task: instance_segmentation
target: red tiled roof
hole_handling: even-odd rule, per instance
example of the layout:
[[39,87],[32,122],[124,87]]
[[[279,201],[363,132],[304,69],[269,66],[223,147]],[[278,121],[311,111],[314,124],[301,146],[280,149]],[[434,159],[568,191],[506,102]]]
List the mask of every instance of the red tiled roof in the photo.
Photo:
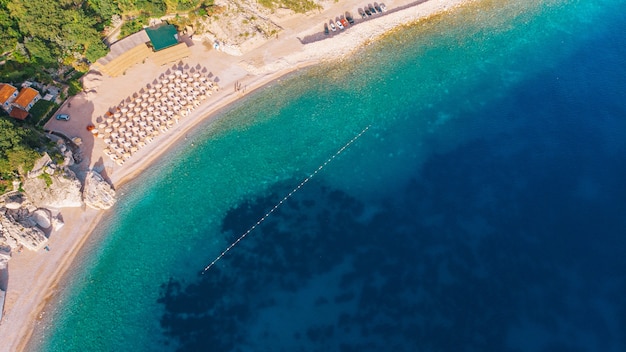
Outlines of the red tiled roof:
[[29,112],[18,107],[14,107],[9,114],[12,117],[20,120],[24,120],[28,117],[29,113]]
[[21,106],[19,107],[27,108],[29,103],[33,102],[32,101],[39,93],[38,91],[34,89],[29,87],[25,87],[24,89],[23,87],[13,103],[16,105]]
[[17,89],[16,88],[9,84],[0,83],[0,105],[5,103]]

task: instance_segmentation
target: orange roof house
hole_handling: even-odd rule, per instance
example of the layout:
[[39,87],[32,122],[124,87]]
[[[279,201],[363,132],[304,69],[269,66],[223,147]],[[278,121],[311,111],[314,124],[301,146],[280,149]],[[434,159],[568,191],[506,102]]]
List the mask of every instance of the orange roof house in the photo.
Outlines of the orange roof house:
[[11,104],[18,95],[18,92],[16,88],[9,84],[0,83],[0,104],[4,110],[9,111],[11,108]]
[[21,120],[24,120],[29,116],[29,112],[19,107],[13,107],[10,112],[9,115],[14,118]]
[[39,100],[42,98],[38,91],[30,87],[26,87],[21,89],[19,93],[13,102],[13,105],[27,111]]

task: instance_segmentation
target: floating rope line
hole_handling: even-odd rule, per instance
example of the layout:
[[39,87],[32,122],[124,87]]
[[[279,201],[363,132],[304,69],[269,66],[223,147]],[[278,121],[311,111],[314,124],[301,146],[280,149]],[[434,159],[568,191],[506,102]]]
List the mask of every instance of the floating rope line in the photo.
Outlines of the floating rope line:
[[342,153],[352,144],[364,134],[372,125],[369,125],[344,145],[334,154],[329,158],[292,190],[253,225],[232,243],[218,256],[208,265],[204,269],[201,274],[203,274],[213,266],[233,248],[257,227],[262,223],[275,211],[295,193],[299,190],[318,173],[328,164],[334,159]]

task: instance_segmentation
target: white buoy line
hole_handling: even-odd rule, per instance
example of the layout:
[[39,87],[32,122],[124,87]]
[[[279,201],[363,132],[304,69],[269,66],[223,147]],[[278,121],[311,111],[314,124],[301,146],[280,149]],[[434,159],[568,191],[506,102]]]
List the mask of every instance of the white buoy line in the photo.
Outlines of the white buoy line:
[[360,132],[338,150],[314,171],[292,190],[245,232],[233,242],[213,260],[210,264],[206,266],[202,272],[202,275],[213,266],[229,252],[233,248],[257,227],[261,224],[275,211],[286,201],[305,185],[310,180],[333,160],[342,153],[352,144],[362,136],[371,126],[370,124]]

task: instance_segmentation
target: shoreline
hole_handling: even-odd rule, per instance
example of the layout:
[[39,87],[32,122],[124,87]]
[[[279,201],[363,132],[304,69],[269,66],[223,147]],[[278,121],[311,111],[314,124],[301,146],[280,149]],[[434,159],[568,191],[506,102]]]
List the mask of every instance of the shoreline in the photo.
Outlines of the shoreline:
[[[305,68],[325,62],[341,60],[372,42],[377,40],[393,29],[402,27],[469,3],[475,0],[428,0],[380,18],[372,18],[349,31],[342,32],[340,36],[305,45],[294,42],[298,35],[306,35],[311,29],[299,21],[316,22],[321,27],[320,18],[326,18],[351,6],[358,6],[359,2],[352,0],[345,3],[334,3],[316,15],[293,15],[285,22],[296,22],[295,26],[286,25],[281,39],[271,39],[239,58],[238,63],[230,56],[220,53],[209,53],[212,59],[217,58],[222,60],[226,78],[220,83],[221,89],[195,110],[177,126],[138,153],[121,168],[104,161],[104,167],[109,179],[116,189],[138,176],[170,151],[172,147],[185,138],[185,134],[202,123],[215,121],[215,116],[250,93],[257,91],[289,74]],[[65,226],[50,237],[51,253],[34,253],[28,252],[16,254],[9,264],[10,270],[5,313],[0,329],[0,339],[8,350],[23,351],[38,344],[34,339],[35,325],[46,313],[46,309],[60,290],[60,286],[94,231],[100,223],[106,212],[86,208],[64,208]],[[94,112],[120,100],[112,99],[107,102],[93,103],[83,96],[71,100],[74,106],[86,101],[93,105],[91,118],[96,119]],[[245,81],[246,93],[242,94],[230,89],[232,81]],[[387,3],[388,8],[402,6],[415,1],[398,0]],[[94,154],[99,147],[97,139],[94,143],[89,167],[93,167],[98,155]],[[191,48],[205,50],[200,43]],[[139,64],[128,71],[140,71]],[[149,80],[140,83],[144,85],[158,75],[152,75]],[[357,43],[353,46],[341,45],[346,42]],[[338,54],[331,59],[327,57],[327,53]],[[337,47],[342,47],[339,53],[332,51]],[[221,73],[220,68],[217,64],[216,72]],[[133,78],[123,77],[131,83]]]

